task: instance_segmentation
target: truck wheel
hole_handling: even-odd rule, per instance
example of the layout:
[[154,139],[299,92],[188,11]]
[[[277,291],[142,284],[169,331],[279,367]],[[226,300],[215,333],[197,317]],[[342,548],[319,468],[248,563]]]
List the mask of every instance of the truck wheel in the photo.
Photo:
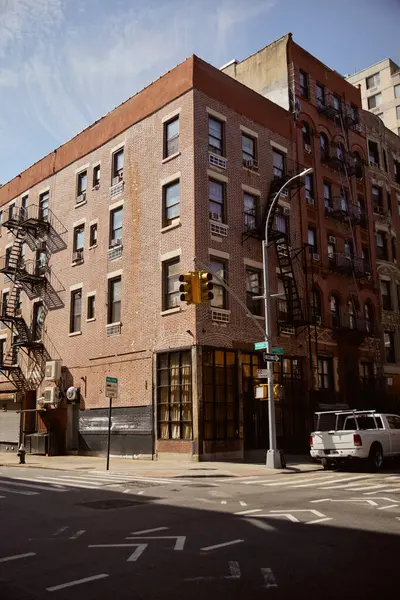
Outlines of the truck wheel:
[[327,458],[322,458],[321,461],[322,466],[324,470],[327,470],[332,467],[331,466],[330,460],[329,462]]
[[378,443],[374,443],[371,447],[369,455],[368,460],[371,470],[378,471],[382,468],[384,459],[383,454],[382,446]]

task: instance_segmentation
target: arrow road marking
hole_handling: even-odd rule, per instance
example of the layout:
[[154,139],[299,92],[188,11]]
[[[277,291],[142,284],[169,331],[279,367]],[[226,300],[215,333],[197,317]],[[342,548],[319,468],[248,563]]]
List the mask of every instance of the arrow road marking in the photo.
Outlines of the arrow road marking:
[[76,539],[82,535],[87,531],[85,530],[79,530],[68,539]]
[[17,555],[1,558],[0,559],[0,563],[7,562],[20,559],[29,557],[34,556],[36,556],[36,553],[32,552],[31,552],[29,553],[28,553]]
[[253,513],[263,512],[262,511],[262,509],[250,509],[248,510],[240,511],[233,514],[238,515],[249,515]]
[[109,548],[130,547],[134,547],[137,549],[128,557],[127,562],[136,562],[149,544],[97,544],[95,545],[89,545],[88,548]]
[[171,539],[176,540],[174,550],[183,550],[186,539],[186,536],[162,536],[158,537],[150,536],[135,536],[125,538],[129,540],[140,539],[152,540]]
[[208,551],[221,548],[224,547],[240,543],[242,543],[245,541],[242,539],[239,539],[219,544],[211,546],[201,548],[201,551]]
[[390,504],[392,505],[382,506],[384,507],[379,507],[378,510],[385,510],[391,508],[398,508],[399,505],[397,504]]
[[229,580],[235,580],[240,579],[241,575],[240,567],[238,561],[228,561],[228,564],[230,575],[225,576],[221,577],[213,576],[204,576],[192,578],[187,578],[183,581],[193,581],[216,580],[220,579]]
[[324,518],[318,519],[311,521],[310,521],[305,524],[315,524],[323,522],[332,520],[332,518],[326,517]]
[[59,585],[47,588],[46,587],[46,591],[52,592],[60,590],[65,588],[70,587],[97,580],[102,579],[109,577],[109,575],[105,573],[73,581]]
[[277,583],[276,582],[275,577],[273,573],[271,568],[261,568],[261,570],[264,580],[264,586],[262,587],[268,588],[266,589],[273,587],[278,587]]
[[253,515],[256,516],[260,516],[279,517],[285,517],[289,520],[293,522],[297,523],[301,522],[293,515],[288,513],[273,513],[275,514],[261,515]]
[[151,533],[155,532],[170,529],[167,527],[159,527],[157,528],[149,529],[140,531],[132,532],[131,535],[139,535],[144,534]]
[[[312,509],[294,509],[292,510],[288,509],[284,509],[290,511],[290,513],[297,512],[311,512],[317,516],[322,518],[326,516],[322,513],[316,510]],[[272,513],[281,513],[284,511],[280,510],[273,510],[269,512]]]
[[372,506],[377,506],[377,503],[371,500],[365,499],[366,498],[350,499],[333,499],[325,498],[327,499],[322,499],[310,501],[311,503],[332,502],[363,502],[367,503]]

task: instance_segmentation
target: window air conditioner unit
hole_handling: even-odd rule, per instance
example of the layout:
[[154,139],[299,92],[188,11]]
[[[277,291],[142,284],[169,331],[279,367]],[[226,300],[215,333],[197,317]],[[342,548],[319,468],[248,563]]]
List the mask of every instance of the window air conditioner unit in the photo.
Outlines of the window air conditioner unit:
[[222,217],[218,213],[214,213],[210,212],[209,215],[210,219],[215,221],[222,222]]
[[110,248],[116,247],[122,245],[122,239],[120,238],[116,239],[111,240],[110,244]]
[[59,380],[61,376],[61,372],[62,362],[61,360],[54,360],[50,361],[47,361],[45,367],[45,375],[44,380],[47,381],[55,381]]
[[258,170],[258,162],[257,160],[253,158],[248,158],[250,159],[245,159],[244,158],[243,163],[246,168],[257,170]]
[[83,261],[83,249],[80,249],[74,252],[73,253],[72,261],[74,262],[78,262]]
[[359,132],[363,131],[362,130],[362,128],[360,124],[358,123],[356,124],[355,125],[355,130]]
[[60,398],[59,389],[56,387],[48,387],[44,389],[43,399],[43,403],[46,404],[56,404],[58,403]]
[[92,189],[94,191],[98,191],[100,188],[100,184],[98,183],[97,185],[96,183]]
[[305,143],[304,148],[305,153],[310,154],[312,153],[312,148],[310,144],[306,144]]
[[112,179],[112,186],[119,184],[121,181],[121,180],[120,176],[117,176]]
[[76,203],[78,204],[84,202],[86,199],[86,192],[83,192],[83,193],[77,196]]
[[333,236],[328,236],[328,243],[335,244],[336,242],[336,238]]
[[306,200],[307,204],[311,206],[315,206],[315,199],[311,197],[308,197]]
[[319,261],[320,259],[320,255],[317,253],[313,253],[312,256],[313,261]]

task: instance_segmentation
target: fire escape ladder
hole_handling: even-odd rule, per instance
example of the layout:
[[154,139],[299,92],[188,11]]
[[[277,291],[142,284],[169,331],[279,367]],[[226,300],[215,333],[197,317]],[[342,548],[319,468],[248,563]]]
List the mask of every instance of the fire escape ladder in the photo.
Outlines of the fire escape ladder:
[[288,309],[290,325],[299,326],[304,322],[302,307],[295,276],[291,254],[291,249],[286,240],[283,239],[275,244],[278,263],[284,289]]

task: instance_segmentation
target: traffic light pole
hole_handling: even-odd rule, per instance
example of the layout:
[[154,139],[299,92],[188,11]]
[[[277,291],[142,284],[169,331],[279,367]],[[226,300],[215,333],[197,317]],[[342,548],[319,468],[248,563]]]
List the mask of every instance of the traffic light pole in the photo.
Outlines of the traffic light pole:
[[[270,206],[265,223],[265,232],[264,239],[262,243],[263,267],[264,301],[265,323],[265,330],[266,352],[272,354],[271,310],[270,304],[271,298],[269,283],[268,239],[268,229],[271,216],[281,193],[296,178],[303,177],[314,170],[309,168],[294,176],[287,181],[277,192]],[[267,362],[268,404],[269,430],[269,447],[266,458],[266,468],[279,469],[283,468],[281,452],[277,450],[276,423],[274,389],[273,366],[272,362]]]

